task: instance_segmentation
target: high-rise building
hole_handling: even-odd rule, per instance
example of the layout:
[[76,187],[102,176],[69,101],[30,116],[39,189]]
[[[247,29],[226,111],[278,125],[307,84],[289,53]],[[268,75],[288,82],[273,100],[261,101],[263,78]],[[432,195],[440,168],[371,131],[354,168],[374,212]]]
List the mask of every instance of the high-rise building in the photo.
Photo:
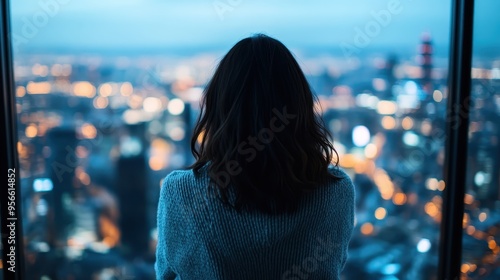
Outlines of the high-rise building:
[[421,40],[421,44],[419,45],[419,49],[418,62],[420,66],[422,71],[421,80],[421,85],[424,90],[429,94],[431,94],[433,90],[432,77],[432,71],[433,65],[432,61],[433,51],[432,41],[431,37],[429,33],[423,33]]
[[72,218],[68,208],[68,200],[73,196],[75,176],[75,169],[78,164],[78,159],[75,151],[78,142],[74,127],[58,127],[51,130],[48,134],[47,144],[50,143],[50,158],[47,159],[49,170],[49,177],[53,183],[53,190],[48,198],[52,206],[52,214],[51,225],[48,229],[51,231],[49,243],[52,244],[65,243],[69,233],[70,226],[72,223]]
[[148,223],[147,214],[148,205],[147,196],[147,164],[146,153],[148,146],[144,138],[145,132],[145,123],[140,123],[135,125],[128,125],[129,136],[123,139],[121,145],[121,155],[117,163],[117,171],[119,175],[116,182],[117,187],[116,192],[118,197],[120,217],[119,226],[122,238],[121,242],[129,256],[141,256],[147,253],[150,227]]
[[385,99],[389,99],[393,97],[392,90],[396,82],[395,69],[398,63],[398,59],[396,55],[396,54],[391,53],[387,58],[383,69],[385,76],[387,80],[387,85],[385,91]]

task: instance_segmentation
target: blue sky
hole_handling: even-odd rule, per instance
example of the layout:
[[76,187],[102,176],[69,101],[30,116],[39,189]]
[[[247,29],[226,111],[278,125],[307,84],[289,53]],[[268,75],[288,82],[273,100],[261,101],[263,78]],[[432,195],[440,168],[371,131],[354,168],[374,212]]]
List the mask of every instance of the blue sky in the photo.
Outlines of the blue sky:
[[[446,49],[449,41],[450,9],[451,0],[352,0],[348,1],[332,0],[266,0],[185,0],[42,0],[11,0],[12,30],[17,46],[21,51],[52,48],[117,50],[122,49],[137,49],[188,48],[210,46],[228,48],[240,39],[257,32],[262,32],[275,37],[292,48],[323,47],[341,51],[342,44],[355,45],[356,27],[363,31],[374,19],[373,13],[389,10],[388,5],[396,5],[398,13],[393,13],[385,26],[380,25],[363,50],[383,46],[410,48],[417,44],[423,31],[430,32],[437,47]],[[500,0],[483,0],[478,2],[477,12],[482,14],[477,23],[475,44],[482,47],[500,46],[500,22],[494,11],[500,11]]]

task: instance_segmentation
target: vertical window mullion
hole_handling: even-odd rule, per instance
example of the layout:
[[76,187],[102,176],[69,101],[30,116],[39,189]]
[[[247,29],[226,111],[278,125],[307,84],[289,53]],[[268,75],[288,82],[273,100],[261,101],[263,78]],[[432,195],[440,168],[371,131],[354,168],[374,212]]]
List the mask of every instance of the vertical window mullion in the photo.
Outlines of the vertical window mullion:
[[16,115],[13,77],[12,52],[10,36],[10,32],[9,1],[0,1],[0,80],[1,94],[0,127],[2,127],[0,146],[0,163],[1,167],[0,172],[0,205],[1,209],[0,214],[1,220],[2,244],[3,279],[23,279],[24,269],[22,225],[21,202],[20,171],[18,167],[17,144]]
[[464,207],[464,200],[466,180],[467,155],[470,96],[472,48],[474,0],[452,0],[452,18],[448,86],[448,99],[446,121],[446,148],[444,171],[446,186],[443,196],[443,207],[440,240],[439,264],[438,279],[460,279],[460,271],[462,251],[462,230]]

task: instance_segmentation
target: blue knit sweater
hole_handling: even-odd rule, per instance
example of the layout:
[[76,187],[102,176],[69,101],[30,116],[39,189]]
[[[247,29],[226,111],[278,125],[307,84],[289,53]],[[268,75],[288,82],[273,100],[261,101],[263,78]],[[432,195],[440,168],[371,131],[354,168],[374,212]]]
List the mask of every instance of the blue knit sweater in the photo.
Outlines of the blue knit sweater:
[[347,251],[354,224],[354,188],[351,180],[344,172],[337,168],[329,168],[330,172],[343,178],[331,183],[304,197],[297,212],[292,215],[271,216],[255,213],[239,213],[223,204],[213,196],[208,196],[206,189],[210,180],[205,166],[200,170],[201,174],[196,178],[192,170],[173,171],[164,179],[160,193],[157,216],[158,238],[155,267],[157,279],[208,280],[214,279],[235,280],[253,279],[257,280],[274,279],[292,280],[305,279],[338,279],[347,259]]

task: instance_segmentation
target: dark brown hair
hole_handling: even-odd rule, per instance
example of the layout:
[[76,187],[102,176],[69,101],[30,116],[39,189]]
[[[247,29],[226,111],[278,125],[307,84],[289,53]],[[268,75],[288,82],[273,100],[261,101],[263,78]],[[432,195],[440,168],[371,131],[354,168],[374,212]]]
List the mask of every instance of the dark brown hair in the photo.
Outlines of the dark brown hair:
[[[207,162],[212,186],[222,201],[238,210],[244,209],[257,210],[268,213],[294,212],[302,196],[326,182],[330,178],[336,178],[327,170],[334,156],[337,164],[338,156],[331,142],[331,136],[325,127],[321,118],[314,110],[315,97],[300,67],[290,51],[280,41],[261,34],[240,41],[223,57],[204,92],[200,113],[191,141],[191,147],[196,161],[190,168],[198,172]],[[234,187],[235,194],[234,201],[229,200],[229,187]]]

